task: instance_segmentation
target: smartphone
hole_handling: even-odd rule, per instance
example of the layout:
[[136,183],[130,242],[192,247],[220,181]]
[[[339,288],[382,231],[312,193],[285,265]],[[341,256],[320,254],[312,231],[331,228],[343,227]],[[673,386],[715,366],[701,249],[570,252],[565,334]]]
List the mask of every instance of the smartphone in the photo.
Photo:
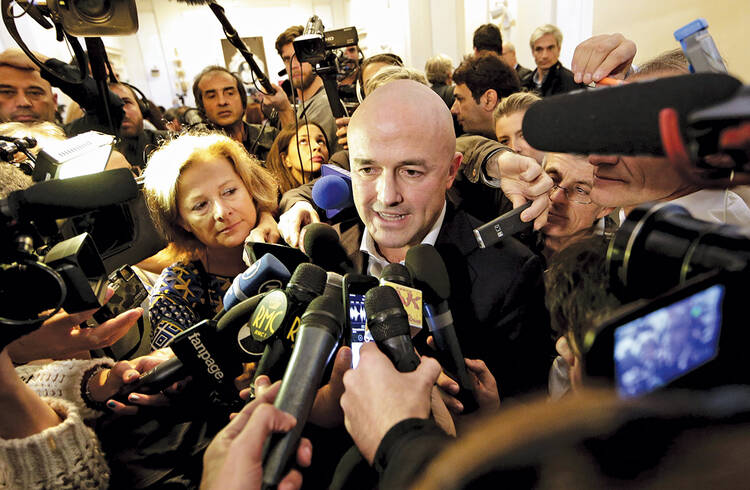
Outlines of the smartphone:
[[309,257],[302,252],[301,250],[284,245],[261,242],[245,242],[245,251],[251,264],[258,260],[268,252],[273,255],[286,266],[289,271],[293,273],[299,264],[309,262]]
[[378,286],[379,282],[376,278],[367,275],[348,273],[344,276],[343,283],[343,297],[346,313],[346,323],[344,335],[346,344],[350,346],[352,350],[352,367],[354,368],[358,365],[359,359],[359,351],[362,345],[366,342],[374,340],[366,326],[365,295],[370,289]]

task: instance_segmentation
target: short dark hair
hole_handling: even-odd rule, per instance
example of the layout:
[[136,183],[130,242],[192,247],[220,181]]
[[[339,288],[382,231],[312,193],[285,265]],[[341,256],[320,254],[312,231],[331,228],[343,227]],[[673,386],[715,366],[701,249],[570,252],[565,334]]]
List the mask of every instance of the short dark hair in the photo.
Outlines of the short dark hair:
[[546,289],[545,302],[549,312],[551,327],[559,335],[566,336],[576,355],[580,356],[586,334],[620,305],[620,301],[609,291],[609,275],[606,259],[608,241],[604,237],[595,235],[569,244],[551,257],[548,268],[545,272],[544,279]]
[[202,98],[202,93],[199,87],[200,82],[204,76],[211,72],[221,72],[229,74],[236,81],[236,87],[242,103],[243,111],[247,105],[247,95],[241,79],[237,75],[226,68],[218,65],[212,65],[205,68],[195,77],[192,89],[196,105],[200,112],[205,114],[205,110]]
[[520,82],[516,71],[509,67],[496,53],[485,53],[475,57],[466,57],[453,74],[453,80],[456,85],[465,84],[471,92],[474,99],[478,103],[480,98],[487,90],[492,89],[496,92],[499,100],[516,92],[520,91]]
[[282,49],[285,45],[293,42],[295,38],[300,36],[304,31],[304,27],[300,25],[296,25],[288,28],[280,34],[277,38],[275,42],[275,47],[279,55],[282,56]]
[[500,29],[495,24],[485,24],[480,26],[474,31],[473,40],[473,47],[478,51],[491,51],[502,55],[502,37]]

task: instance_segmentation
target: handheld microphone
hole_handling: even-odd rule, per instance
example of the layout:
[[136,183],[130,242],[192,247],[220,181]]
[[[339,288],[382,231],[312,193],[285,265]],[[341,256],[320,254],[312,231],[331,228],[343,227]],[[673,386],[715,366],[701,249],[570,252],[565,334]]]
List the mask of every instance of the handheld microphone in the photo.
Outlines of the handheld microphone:
[[412,277],[414,285],[422,291],[424,300],[423,307],[424,315],[438,352],[438,359],[446,372],[457,381],[461,388],[458,398],[464,406],[464,413],[468,413],[478,408],[474,395],[474,384],[466,369],[464,358],[456,334],[450,309],[447,300],[450,295],[450,281],[444,261],[436,249],[430,245],[421,244],[411,248],[407,251],[405,263]]
[[308,417],[323,375],[326,365],[334,354],[343,329],[344,311],[340,296],[319,296],[312,301],[302,317],[299,338],[295,345],[290,362],[284,374],[280,390],[274,403],[275,407],[294,416],[297,421],[296,426],[287,434],[275,434],[268,440],[264,449],[263,480],[264,488],[275,488],[286,472],[290,459],[295,454],[300,436]]
[[109,171],[95,173],[77,177],[40,182],[26,189],[10,193],[6,199],[0,201],[0,213],[12,219],[25,220],[66,218],[86,213],[103,207],[123,203],[138,196],[138,187],[132,174],[129,169],[115,169]]
[[397,292],[391,286],[378,286],[367,292],[365,298],[365,308],[367,316],[367,325],[378,347],[392,362],[399,372],[410,372],[415,370],[419,364],[420,360],[414,349],[411,339],[408,317]]
[[327,278],[326,271],[314,264],[305,263],[298,265],[285,290],[272,291],[259,303],[249,322],[252,337],[257,342],[264,343],[265,347],[254,376],[253,381],[260,375],[268,375],[272,381],[281,378],[287,363],[301,325],[301,315],[312,300],[324,292]]
[[261,259],[255,262],[243,273],[235,277],[232,284],[225,294],[223,300],[224,310],[229,311],[233,306],[246,299],[266,291],[283,287],[290,278],[291,275],[288,269],[272,254],[265,254]]
[[311,262],[321,267],[327,271],[331,271],[341,274],[352,273],[356,273],[354,266],[347,256],[346,252],[342,246],[338,235],[334,229],[329,225],[322,223],[312,223],[303,228],[304,236],[303,243],[304,251],[310,258]]
[[326,175],[318,179],[313,186],[312,193],[313,200],[316,205],[326,211],[327,218],[331,219],[343,210],[350,207],[354,204],[352,196],[351,184],[342,177],[335,175]]
[[386,282],[390,282],[409,287],[412,287],[412,280],[409,271],[405,265],[398,263],[389,263],[383,268],[379,279],[381,283]]
[[380,285],[385,285],[390,286],[396,291],[407,314],[410,326],[415,329],[415,335],[417,330],[422,328],[423,319],[422,316],[422,292],[418,289],[413,288],[411,276],[407,268],[403,264],[397,263],[390,263],[384,267],[381,273],[379,281]]
[[[216,335],[220,340],[216,343],[231,351],[217,357],[229,357],[238,361],[248,360],[247,355],[258,357],[262,354],[263,344],[259,348],[249,333],[249,328],[245,325],[250,317],[267,293],[261,293],[249,299],[242,301],[229,310],[216,324]],[[125,402],[129,394],[134,392],[148,394],[156,393],[168,387],[174,383],[192,374],[185,362],[185,358],[181,358],[176,351],[177,356],[158,365],[140,376],[138,380],[122,387],[114,399]]]

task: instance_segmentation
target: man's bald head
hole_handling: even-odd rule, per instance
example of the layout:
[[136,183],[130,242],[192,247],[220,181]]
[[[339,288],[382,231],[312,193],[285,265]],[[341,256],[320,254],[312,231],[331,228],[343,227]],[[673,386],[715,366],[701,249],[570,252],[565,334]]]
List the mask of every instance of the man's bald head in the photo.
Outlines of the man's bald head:
[[348,129],[353,196],[358,213],[383,257],[392,262],[403,261],[407,249],[421,242],[437,221],[445,204],[445,192],[451,186],[461,161],[461,154],[455,152],[455,135],[450,114],[442,99],[427,86],[411,80],[396,80],[374,90],[356,110]]
[[444,102],[434,91],[425,85],[411,80],[396,80],[380,87],[368,95],[352,116],[348,129],[348,146],[356,148],[358,138],[374,132],[390,132],[402,134],[407,131],[428,139],[435,145],[439,145],[448,160],[455,153],[455,133],[451,114]]

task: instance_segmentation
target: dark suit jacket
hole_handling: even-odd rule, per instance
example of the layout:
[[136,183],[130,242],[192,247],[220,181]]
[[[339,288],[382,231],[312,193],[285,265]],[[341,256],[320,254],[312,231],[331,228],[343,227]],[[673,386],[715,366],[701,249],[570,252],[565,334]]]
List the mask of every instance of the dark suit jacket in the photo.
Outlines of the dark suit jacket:
[[[479,249],[472,231],[481,223],[463,211],[455,211],[449,204],[444,222],[435,244],[446,265],[451,283],[450,305],[458,338],[465,357],[484,360],[495,377],[502,397],[518,395],[546,388],[549,368],[554,357],[554,347],[547,311],[544,304],[544,288],[542,278],[542,265],[540,259],[518,241],[510,237],[494,247]],[[354,265],[365,274],[368,258],[359,249],[363,227],[360,222],[343,231],[341,241]]]

